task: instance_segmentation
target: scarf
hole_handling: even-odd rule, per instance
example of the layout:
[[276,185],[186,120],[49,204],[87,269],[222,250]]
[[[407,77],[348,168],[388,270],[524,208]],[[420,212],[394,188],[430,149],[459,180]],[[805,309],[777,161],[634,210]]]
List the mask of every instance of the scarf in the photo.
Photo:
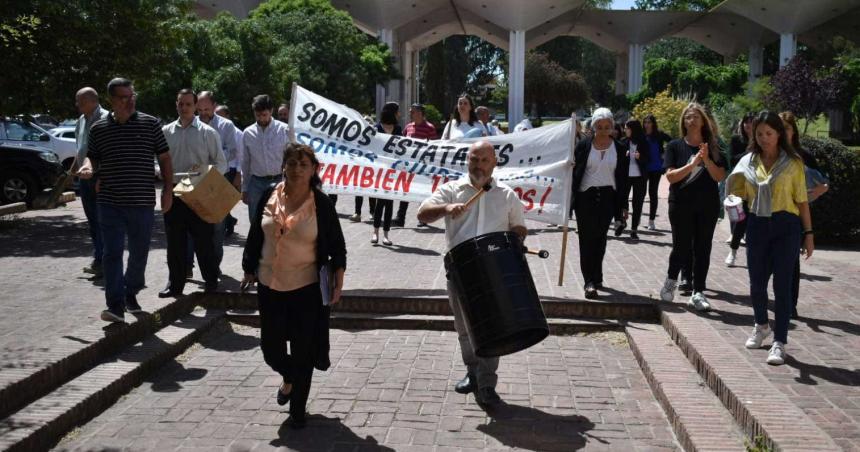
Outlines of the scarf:
[[756,170],[762,163],[757,154],[749,153],[742,157],[729,176],[727,183],[731,187],[735,178],[741,176],[756,189],[756,195],[750,208],[750,212],[760,217],[771,217],[772,213],[772,184],[784,171],[791,164],[791,159],[785,151],[780,150],[780,154],[770,173],[765,180],[759,181],[756,175]]

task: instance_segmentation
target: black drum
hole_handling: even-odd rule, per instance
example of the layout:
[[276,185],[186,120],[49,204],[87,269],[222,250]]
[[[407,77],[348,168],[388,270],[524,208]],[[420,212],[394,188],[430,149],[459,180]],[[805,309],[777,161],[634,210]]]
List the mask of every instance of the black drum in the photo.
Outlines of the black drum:
[[548,336],[549,331],[545,316],[524,253],[524,249],[520,239],[514,232],[493,232],[473,238],[457,245],[445,255],[445,266],[448,278],[459,298],[468,335],[476,355],[480,357],[495,357],[517,352],[538,343]]

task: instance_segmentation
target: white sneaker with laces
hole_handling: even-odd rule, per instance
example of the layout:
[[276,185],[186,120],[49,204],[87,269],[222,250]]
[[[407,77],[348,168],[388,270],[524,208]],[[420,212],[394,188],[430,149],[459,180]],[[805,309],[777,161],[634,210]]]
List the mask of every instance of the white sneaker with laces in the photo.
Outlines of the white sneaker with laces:
[[755,325],[752,335],[750,335],[745,344],[745,347],[749,349],[760,349],[763,343],[772,333],[772,332],[768,324],[763,325]]
[[737,252],[737,250],[732,249],[729,254],[726,258],[725,260],[725,264],[729,267],[733,267],[735,264]]
[[656,226],[654,221],[650,219],[647,228],[647,229],[652,230],[656,230]]
[[688,302],[688,306],[692,307],[699,311],[708,311],[711,307],[705,295],[701,292],[694,292],[694,293]]
[[785,348],[785,344],[778,341],[774,341],[770,349],[769,354],[767,360],[767,364],[774,365],[780,365],[784,364],[786,356]]
[[677,280],[668,278],[665,281],[660,293],[661,298],[663,301],[670,302],[674,300],[674,296],[677,285]]

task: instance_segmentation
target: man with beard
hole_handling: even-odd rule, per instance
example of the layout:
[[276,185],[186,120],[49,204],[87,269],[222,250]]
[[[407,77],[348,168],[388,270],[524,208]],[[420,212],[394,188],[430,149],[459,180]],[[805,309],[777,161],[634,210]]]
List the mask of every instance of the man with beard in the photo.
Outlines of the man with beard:
[[[428,224],[445,217],[447,251],[465,241],[486,233],[512,231],[523,240],[527,234],[524,219],[523,207],[516,193],[508,186],[494,180],[492,174],[497,162],[493,145],[486,141],[479,141],[471,145],[468,155],[468,169],[469,177],[447,182],[422,203],[417,214],[418,221]],[[469,340],[463,317],[463,311],[459,297],[448,280],[448,294],[464,362],[467,368],[467,375],[455,385],[455,391],[462,394],[475,392],[476,401],[483,405],[492,405],[501,402],[495,390],[499,357],[483,358],[476,356]],[[482,190],[486,185],[491,187],[468,208],[464,205],[471,197]]]

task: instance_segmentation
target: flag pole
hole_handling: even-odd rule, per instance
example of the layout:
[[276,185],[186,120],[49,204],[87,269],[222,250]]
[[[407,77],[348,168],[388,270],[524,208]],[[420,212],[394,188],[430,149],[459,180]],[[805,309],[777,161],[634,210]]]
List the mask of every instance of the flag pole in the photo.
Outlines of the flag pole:
[[288,121],[289,137],[291,143],[296,143],[295,126],[294,124],[296,102],[297,94],[296,96],[298,86],[296,82],[292,82],[291,90],[290,105],[290,113]]
[[562,214],[563,218],[562,227],[562,241],[560,257],[560,264],[558,282],[559,287],[563,286],[564,278],[564,270],[566,262],[566,256],[569,228],[569,220],[568,216],[570,209],[572,195],[573,159],[573,151],[575,147],[577,138],[576,131],[576,123],[577,119],[574,113],[571,118],[571,146],[568,161],[570,176],[568,180],[568,186],[564,188],[566,192],[564,207]]

